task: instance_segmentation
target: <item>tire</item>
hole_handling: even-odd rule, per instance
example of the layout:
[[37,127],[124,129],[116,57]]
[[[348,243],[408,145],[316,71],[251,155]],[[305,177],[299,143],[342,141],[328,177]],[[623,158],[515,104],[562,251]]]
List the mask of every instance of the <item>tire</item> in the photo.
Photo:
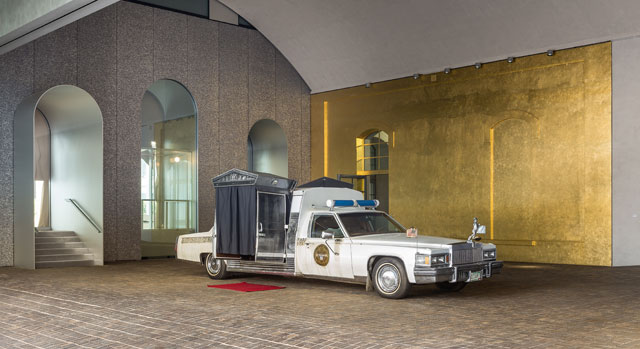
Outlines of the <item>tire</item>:
[[458,282],[454,283],[444,282],[438,282],[437,284],[436,282],[436,287],[441,290],[446,291],[453,292],[457,292],[463,289],[467,284],[466,282]]
[[411,286],[409,283],[403,263],[396,259],[390,258],[382,258],[374,265],[372,276],[374,288],[381,297],[395,299],[405,298],[409,291]]
[[213,254],[208,254],[206,258],[204,263],[208,276],[212,279],[216,279],[218,280],[228,278],[229,274],[226,269],[226,264],[224,260],[216,259],[213,256]]

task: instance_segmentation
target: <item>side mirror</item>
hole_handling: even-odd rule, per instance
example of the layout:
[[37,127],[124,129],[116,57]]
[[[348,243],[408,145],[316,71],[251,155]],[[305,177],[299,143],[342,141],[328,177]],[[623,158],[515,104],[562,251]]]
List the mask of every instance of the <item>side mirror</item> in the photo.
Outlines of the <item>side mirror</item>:
[[476,234],[486,234],[486,226],[482,225],[480,225],[477,230]]
[[323,239],[334,239],[334,234],[333,232],[323,231],[322,230],[321,237]]

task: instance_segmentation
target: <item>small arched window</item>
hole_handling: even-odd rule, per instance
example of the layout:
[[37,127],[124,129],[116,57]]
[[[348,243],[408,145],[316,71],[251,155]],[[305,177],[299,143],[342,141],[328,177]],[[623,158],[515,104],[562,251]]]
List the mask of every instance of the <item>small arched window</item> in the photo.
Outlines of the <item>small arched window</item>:
[[288,177],[288,155],[286,135],[280,125],[275,121],[268,119],[263,119],[256,122],[250,130],[247,142],[247,150],[248,170],[253,171],[269,173],[285,177]]
[[359,137],[356,139],[357,157],[357,175],[382,174],[387,174],[389,166],[389,151],[388,144],[389,138],[386,132],[379,130],[375,130],[365,133],[364,137]]
[[357,175],[351,178],[356,179],[354,189],[363,192],[365,199],[376,199],[380,200],[380,205],[377,209],[389,212],[389,206],[389,177],[389,137],[387,133],[381,130],[374,129],[364,132],[360,137],[356,137]]

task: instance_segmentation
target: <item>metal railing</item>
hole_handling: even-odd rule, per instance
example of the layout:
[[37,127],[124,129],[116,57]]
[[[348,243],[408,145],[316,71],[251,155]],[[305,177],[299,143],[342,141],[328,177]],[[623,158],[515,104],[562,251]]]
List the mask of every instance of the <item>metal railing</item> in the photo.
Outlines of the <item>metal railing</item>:
[[[150,204],[149,220],[143,220],[143,224],[147,222],[150,226],[150,229],[191,229],[191,221],[190,210],[191,200],[177,199],[141,199],[144,212],[145,203]],[[158,205],[161,205],[163,209],[163,213],[161,214],[162,224],[161,226],[157,220],[156,213]],[[172,204],[183,204],[182,209],[178,206],[172,206]],[[184,218],[180,219],[175,215],[180,215]]]
[[78,210],[87,220],[98,232],[98,233],[102,233],[102,230],[98,225],[88,214],[78,203],[75,199],[68,198],[64,201],[69,202],[75,206]]

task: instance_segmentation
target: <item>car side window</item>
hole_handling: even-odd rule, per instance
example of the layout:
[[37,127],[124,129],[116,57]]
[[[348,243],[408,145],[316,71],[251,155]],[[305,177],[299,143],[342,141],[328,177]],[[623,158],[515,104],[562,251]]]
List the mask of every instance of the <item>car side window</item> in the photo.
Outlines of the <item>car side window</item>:
[[330,215],[320,215],[314,217],[312,229],[310,237],[315,238],[321,238],[322,232],[325,231],[329,232],[333,232],[335,238],[343,238],[344,234],[334,216]]

